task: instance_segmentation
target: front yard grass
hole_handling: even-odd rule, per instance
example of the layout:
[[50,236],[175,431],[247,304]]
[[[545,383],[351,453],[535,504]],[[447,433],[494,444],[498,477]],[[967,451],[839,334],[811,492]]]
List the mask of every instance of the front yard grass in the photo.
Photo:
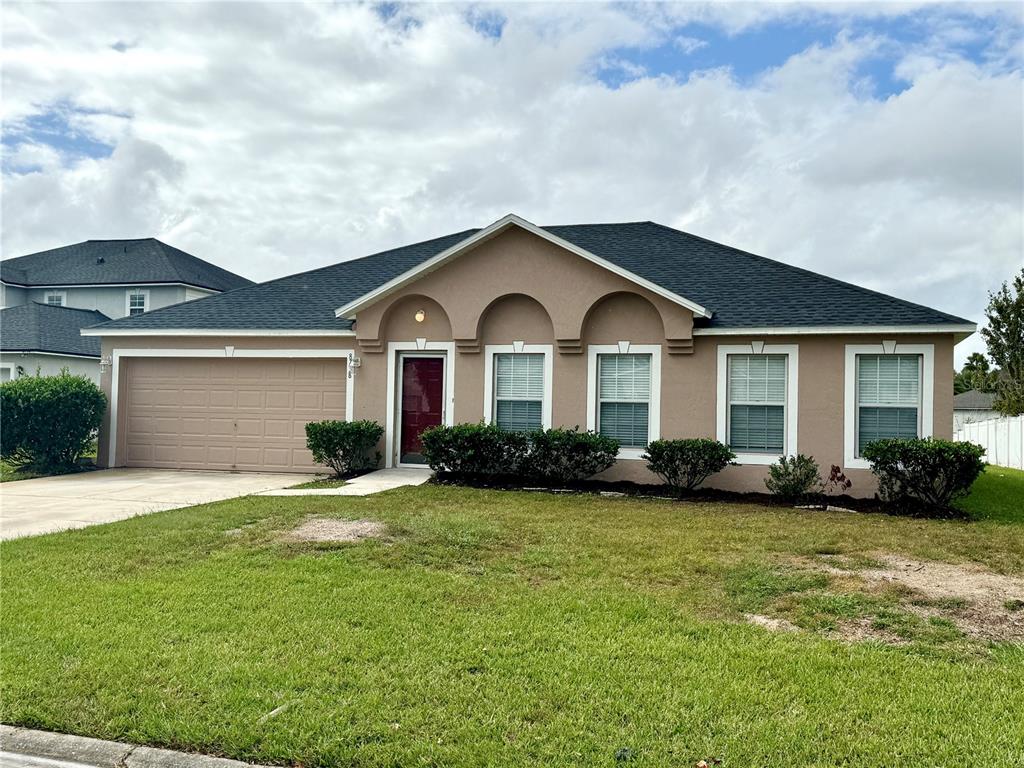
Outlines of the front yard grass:
[[993,520],[1024,523],[1024,471],[989,465],[972,487],[970,495],[957,505],[976,519]]
[[[1024,759],[1024,649],[1020,644],[971,641],[949,620],[924,618],[906,608],[915,595],[852,588],[850,579],[805,565],[842,558],[851,569],[872,567],[883,552],[924,560],[978,563],[999,574],[1024,576],[1024,524],[910,520],[879,515],[425,486],[366,497],[251,497],[137,518],[105,526],[4,543],[0,611],[0,720],[6,723],[220,754],[259,762],[319,766],[687,766],[716,757],[726,766],[1020,765]],[[286,535],[308,516],[383,521],[388,536],[349,544],[301,542]],[[856,619],[900,643],[843,640],[833,629]],[[802,629],[780,633],[746,622],[744,614],[776,616]]]

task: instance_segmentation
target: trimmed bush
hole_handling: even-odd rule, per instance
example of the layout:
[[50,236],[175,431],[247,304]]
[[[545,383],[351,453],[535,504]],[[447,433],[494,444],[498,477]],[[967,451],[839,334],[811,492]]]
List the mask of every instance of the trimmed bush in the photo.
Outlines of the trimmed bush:
[[620,443],[616,440],[594,432],[582,431],[577,427],[573,429],[551,429],[534,431],[529,434],[530,449],[527,460],[527,470],[530,475],[546,482],[563,484],[581,481],[607,469],[615,463]]
[[7,463],[45,473],[73,470],[81,456],[89,450],[101,424],[107,405],[106,397],[97,385],[85,377],[72,375],[66,369],[56,376],[25,376],[3,383],[0,387],[0,455]]
[[702,438],[657,440],[649,444],[642,458],[646,461],[650,470],[662,478],[664,482],[678,493],[692,490],[713,474],[718,473],[731,463],[736,457],[730,448],[717,440]]
[[945,517],[960,514],[951,509],[952,500],[967,494],[972,484],[985,469],[983,447],[972,443],[928,438],[924,439],[882,439],[869,444],[862,450],[879,482],[879,497],[898,511],[929,516]]
[[380,464],[381,455],[376,447],[384,432],[384,428],[375,421],[366,420],[346,422],[347,421],[326,420],[306,423],[307,446],[313,455],[314,461],[327,466],[338,476],[347,476],[375,468]]
[[817,462],[810,456],[799,454],[795,456],[781,456],[779,461],[769,467],[769,475],[764,482],[770,493],[791,501],[803,501],[822,492],[824,486]]
[[425,458],[434,471],[460,481],[475,480],[492,480],[504,478],[536,479],[546,483],[565,483],[579,481],[610,467],[615,461],[619,443],[615,440],[590,432],[562,429],[539,430],[528,433],[504,430],[494,425],[480,423],[432,427],[420,436]]
[[440,425],[426,430],[420,436],[424,456],[432,470],[440,474],[448,474],[461,480],[491,478],[504,475],[516,475],[522,473],[529,449],[529,437],[526,433],[503,430],[494,425],[480,423],[449,426]]

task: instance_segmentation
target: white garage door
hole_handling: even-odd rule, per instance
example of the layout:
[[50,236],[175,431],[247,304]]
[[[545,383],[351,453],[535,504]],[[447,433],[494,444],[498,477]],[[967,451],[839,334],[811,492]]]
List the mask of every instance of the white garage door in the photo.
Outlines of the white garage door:
[[342,359],[280,359],[138,358],[127,360],[123,418],[127,466],[192,469],[281,471],[312,470],[317,468],[305,446],[304,425],[310,421],[345,418],[346,362]]

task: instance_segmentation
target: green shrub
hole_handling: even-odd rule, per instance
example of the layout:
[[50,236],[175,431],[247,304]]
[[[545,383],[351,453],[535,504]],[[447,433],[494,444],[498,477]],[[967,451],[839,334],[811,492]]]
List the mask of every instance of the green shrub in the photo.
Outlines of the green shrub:
[[331,468],[337,476],[345,476],[375,468],[380,464],[381,454],[375,449],[384,432],[384,428],[376,422],[368,420],[346,422],[346,421],[327,420],[307,423],[305,427],[308,448],[312,452],[314,460]]
[[642,458],[646,461],[650,470],[662,478],[664,482],[678,492],[692,490],[713,474],[721,471],[737,457],[730,448],[717,440],[702,438],[691,439],[657,440],[649,444]]
[[526,433],[504,430],[494,425],[480,423],[432,427],[421,434],[420,438],[423,448],[423,455],[434,472],[448,474],[460,480],[489,478],[505,475],[519,475],[523,470],[529,449],[529,437]]
[[984,469],[984,448],[972,443],[929,438],[925,439],[883,439],[867,444],[863,452],[879,482],[879,497],[897,511],[943,517],[955,514],[951,507],[952,501],[968,493],[971,486]]
[[824,485],[820,476],[819,467],[813,457],[799,454],[795,456],[781,456],[779,461],[769,467],[769,475],[764,482],[770,493],[791,501],[802,501],[820,493],[823,489]]
[[581,480],[606,469],[614,463],[619,444],[615,440],[590,432],[562,429],[539,430],[528,433],[504,430],[496,426],[482,423],[432,427],[420,436],[426,461],[435,472],[451,476],[457,480],[490,480],[501,478],[535,479],[549,483],[563,483]]
[[560,428],[534,431],[529,434],[529,452],[527,460],[527,474],[547,482],[562,483],[578,482],[606,470],[615,463],[620,443],[616,440],[594,432],[582,431],[577,427],[573,429]]
[[106,410],[107,399],[98,386],[86,377],[71,375],[66,369],[56,376],[25,376],[0,384],[0,455],[7,463],[45,473],[70,470],[77,466],[79,458],[91,448]]

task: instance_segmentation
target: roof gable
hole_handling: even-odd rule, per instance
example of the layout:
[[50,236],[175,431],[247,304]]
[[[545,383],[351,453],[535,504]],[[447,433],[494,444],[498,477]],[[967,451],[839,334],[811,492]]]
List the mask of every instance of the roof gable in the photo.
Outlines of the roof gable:
[[652,282],[612,261],[607,260],[552,232],[550,228],[541,228],[513,214],[509,214],[483,229],[477,231],[443,251],[418,264],[367,293],[335,309],[336,317],[353,319],[359,311],[437,269],[449,263],[478,246],[514,227],[519,227],[617,275],[633,282],[693,312],[695,317],[711,318],[711,312],[703,306],[656,283]]
[[154,238],[131,240],[93,240],[0,261],[0,278],[7,284],[27,287],[44,286],[105,285],[179,283],[220,291],[226,291],[254,284],[249,280],[166,244]]

